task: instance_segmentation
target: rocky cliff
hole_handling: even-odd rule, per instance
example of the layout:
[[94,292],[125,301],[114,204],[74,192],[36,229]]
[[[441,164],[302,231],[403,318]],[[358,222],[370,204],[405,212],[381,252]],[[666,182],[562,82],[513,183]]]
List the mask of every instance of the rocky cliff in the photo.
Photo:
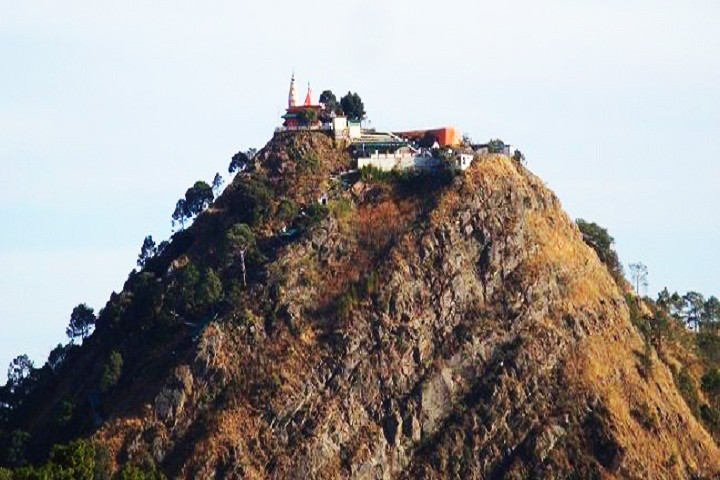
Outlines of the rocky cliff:
[[[651,355],[649,369],[642,365],[644,343],[631,323],[623,293],[565,213],[556,197],[523,166],[502,155],[480,156],[464,174],[336,176],[351,164],[347,153],[322,134],[278,136],[260,152],[247,172],[238,175],[223,195],[146,270],[108,304],[115,316],[99,326],[85,353],[69,363],[86,378],[85,386],[71,375],[53,393],[56,402],[69,395],[82,400],[93,396],[90,364],[99,364],[110,349],[122,352],[127,364],[117,385],[100,396],[99,422],[87,430],[109,450],[114,463],[155,463],[169,478],[690,478],[720,473],[720,451],[680,397],[667,366]],[[214,268],[222,282],[222,298],[210,308],[181,311],[176,300],[187,265]],[[229,250],[227,231],[237,224],[249,225],[255,247],[247,247],[246,282]],[[137,284],[152,276],[150,296]]]

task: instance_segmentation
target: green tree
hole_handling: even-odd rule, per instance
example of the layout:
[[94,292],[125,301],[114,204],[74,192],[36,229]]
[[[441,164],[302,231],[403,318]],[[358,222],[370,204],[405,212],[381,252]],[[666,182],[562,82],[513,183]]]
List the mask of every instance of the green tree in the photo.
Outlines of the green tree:
[[73,309],[66,332],[71,341],[78,337],[84,340],[89,334],[96,321],[94,310],[83,303],[78,305]]
[[242,278],[243,286],[247,287],[247,278],[246,257],[252,256],[256,253],[257,245],[256,238],[250,227],[247,224],[241,223],[232,226],[226,234],[226,260],[229,265],[239,263]]
[[8,463],[11,467],[19,467],[25,465],[27,462],[26,453],[27,455],[27,445],[30,439],[30,434],[21,430],[15,430],[10,434],[5,456]]
[[66,357],[69,350],[69,345],[67,346],[61,344],[57,344],[57,345],[49,354],[46,364],[52,371],[57,372],[61,365],[64,361]]
[[195,296],[195,302],[198,308],[203,309],[211,308],[223,299],[223,288],[221,280],[216,271],[211,268],[206,268],[203,272],[197,285]]
[[607,267],[613,277],[617,280],[622,277],[622,267],[617,254],[613,247],[614,242],[614,238],[610,236],[607,230],[596,223],[592,222],[588,222],[582,219],[577,219],[576,222],[579,229],[582,234],[584,242],[591,247],[595,251],[599,258]]
[[431,149],[438,141],[437,136],[428,130],[419,141],[418,143],[421,148]]
[[137,260],[137,265],[142,268],[144,268],[149,260],[154,257],[157,252],[157,247],[151,235],[145,236],[145,238],[141,247],[141,250]]
[[15,394],[20,393],[20,387],[29,380],[34,370],[34,362],[25,353],[14,358],[9,364],[7,376],[8,382],[7,382],[11,392]]
[[188,263],[179,273],[178,276],[176,292],[178,308],[179,308],[187,312],[193,311],[195,307],[195,292],[200,279],[200,274],[196,266],[192,263]]
[[246,153],[242,152],[238,152],[232,157],[228,169],[228,171],[231,175],[237,171],[241,172],[245,170],[248,166],[250,162],[250,158]]
[[712,368],[702,376],[701,381],[701,385],[704,392],[714,400],[720,400],[720,369],[716,368]]
[[185,199],[188,216],[190,218],[200,213],[211,204],[214,199],[213,189],[210,185],[203,181],[197,181],[194,185],[187,190],[185,194]]
[[219,173],[216,173],[213,179],[212,185],[212,189],[215,196],[217,196],[220,194],[222,186],[224,183],[224,181],[222,177]]
[[685,320],[689,327],[697,331],[698,331],[703,321],[703,314],[705,303],[704,296],[698,292],[692,291],[686,293],[683,297],[685,304],[684,312],[685,314]]
[[186,203],[184,199],[179,199],[176,204],[175,210],[172,215],[172,223],[173,229],[176,224],[179,224],[181,230],[184,230],[187,219],[186,213],[187,211]]
[[703,325],[705,329],[715,332],[720,322],[720,301],[716,296],[711,296],[705,301],[703,308]]
[[340,113],[341,111],[340,105],[334,93],[330,90],[326,90],[321,93],[319,98],[319,102],[324,105],[324,109],[327,114],[334,113]]
[[101,392],[107,392],[111,387],[115,386],[118,382],[122,373],[123,365],[123,359],[121,354],[115,350],[112,350],[107,361],[103,367],[103,371],[101,377],[99,387]]
[[193,186],[186,190],[184,198],[179,199],[172,217],[173,226],[178,222],[181,226],[184,230],[185,222],[191,219],[200,213],[211,204],[214,199],[213,189],[210,185],[203,181],[197,181]]
[[345,96],[341,98],[340,103],[342,109],[345,115],[352,121],[359,121],[365,118],[366,113],[364,105],[359,95],[355,93],[348,92]]
[[513,154],[512,158],[517,162],[523,165],[527,164],[526,163],[526,158],[524,154],[518,149]]

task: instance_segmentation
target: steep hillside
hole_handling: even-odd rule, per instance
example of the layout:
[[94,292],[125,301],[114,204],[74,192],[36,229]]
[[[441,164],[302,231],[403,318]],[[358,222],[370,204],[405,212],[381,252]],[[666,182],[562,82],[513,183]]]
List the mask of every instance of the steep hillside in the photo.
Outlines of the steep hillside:
[[[122,293],[114,295],[100,317],[96,333],[66,359],[57,380],[42,392],[43,401],[27,402],[28,430],[39,459],[50,443],[87,435],[109,450],[109,465],[133,464],[155,466],[169,478],[686,478],[720,475],[720,450],[681,398],[668,367],[652,353],[650,369],[643,361],[644,342],[631,323],[623,294],[551,192],[520,164],[502,155],[479,157],[464,175],[337,175],[351,167],[349,155],[322,133],[277,136],[204,214],[141,272],[130,277]],[[102,383],[112,351],[124,358],[120,377]],[[56,411],[65,401],[73,406],[72,428],[59,426]]]

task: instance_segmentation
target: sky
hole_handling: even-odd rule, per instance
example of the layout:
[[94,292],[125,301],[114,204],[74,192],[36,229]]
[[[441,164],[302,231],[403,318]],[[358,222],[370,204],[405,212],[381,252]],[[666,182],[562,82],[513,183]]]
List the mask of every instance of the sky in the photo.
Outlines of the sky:
[[720,215],[714,210],[720,203],[720,28],[720,1],[532,0],[430,2],[425,0],[223,2],[133,1],[0,1],[0,378],[12,357],[25,352],[40,366],[53,346],[68,340],[64,333],[73,306],[84,302],[99,311],[113,290],[118,291],[133,268],[144,236],[167,239],[175,202],[195,180],[225,174],[233,153],[266,144],[280,120],[293,70],[302,88],[309,80],[316,94],[328,88],[339,94],[356,90],[364,100],[370,125],[381,130],[455,125],[478,142],[499,137],[524,151],[530,168],[553,189],[570,215],[596,222],[610,230],[623,263],[641,261],[648,266],[650,295],[663,288],[720,295]]

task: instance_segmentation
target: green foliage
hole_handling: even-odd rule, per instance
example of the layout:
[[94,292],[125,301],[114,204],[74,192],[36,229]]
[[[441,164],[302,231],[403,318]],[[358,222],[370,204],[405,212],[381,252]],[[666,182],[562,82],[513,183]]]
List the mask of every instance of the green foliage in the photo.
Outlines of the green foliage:
[[30,377],[34,369],[34,363],[25,353],[14,358],[9,364],[7,377],[8,379],[8,385],[14,390]]
[[70,345],[57,344],[57,346],[49,353],[48,358],[46,364],[53,372],[57,372],[64,361],[66,357],[70,347]]
[[338,220],[342,220],[348,217],[352,213],[353,209],[353,204],[351,200],[344,197],[330,203],[328,207],[330,213]]
[[364,105],[359,95],[355,93],[348,92],[340,101],[341,108],[350,121],[359,121],[363,119],[366,114]]
[[716,434],[720,433],[720,410],[711,406],[705,404],[700,407],[700,417],[703,422],[708,428],[712,432]]
[[289,199],[283,199],[278,207],[277,211],[277,215],[279,219],[285,222],[289,223],[299,214],[299,209],[297,205],[293,200]]
[[179,310],[192,315],[201,315],[206,313],[210,310],[223,299],[223,288],[221,280],[219,276],[215,270],[211,268],[206,268],[201,273],[193,263],[189,263],[179,272],[176,284],[174,288],[174,295],[176,306]]
[[215,270],[211,268],[208,268],[204,270],[196,289],[196,305],[201,309],[205,310],[211,308],[222,300],[223,296],[223,287],[221,279]]
[[699,332],[696,337],[696,342],[700,355],[711,365],[720,366],[720,335],[713,332]]
[[599,258],[607,267],[613,277],[618,280],[623,276],[622,267],[617,254],[613,248],[614,240],[609,234],[606,229],[593,222],[588,222],[582,219],[577,219],[576,223],[583,236],[583,240],[595,251]]
[[704,296],[698,292],[690,291],[683,296],[685,315],[685,320],[689,327],[698,330],[703,323],[703,316],[705,301]]
[[700,414],[700,402],[695,385],[689,372],[686,367],[683,367],[677,375],[675,375],[675,382],[678,389],[688,406],[695,416],[699,418]]
[[255,266],[263,262],[265,258],[259,250],[256,237],[249,225],[242,223],[233,225],[227,232],[225,239],[225,258],[227,265],[235,265],[244,258],[246,265]]
[[56,427],[62,428],[68,425],[71,421],[75,410],[75,405],[71,402],[66,400],[62,400],[56,408],[54,414],[54,418],[53,422]]
[[231,174],[237,171],[241,172],[245,170],[249,164],[250,160],[249,156],[243,152],[237,152],[232,158],[227,171]]
[[513,154],[512,159],[522,165],[526,165],[526,158],[524,154],[518,149]]
[[399,193],[407,195],[423,195],[427,197],[428,193],[448,185],[454,177],[455,173],[450,170],[442,170],[438,172],[429,172],[411,169],[384,171],[371,166],[367,166],[360,169],[360,179],[364,182],[379,182],[389,184],[397,188]]
[[224,181],[221,175],[217,172],[214,177],[212,183],[212,189],[215,196],[219,195],[220,192],[223,184],[224,184]]
[[703,391],[711,398],[716,401],[720,401],[720,370],[716,367],[711,369],[704,374],[701,379],[701,386]]
[[637,295],[640,296],[645,292],[648,286],[648,269],[646,265],[641,262],[631,263],[629,266],[631,274],[631,279]]
[[345,321],[349,320],[352,313],[357,307],[358,304],[358,300],[356,292],[354,288],[351,288],[342,295],[341,295],[337,303],[337,308],[338,316],[341,320]]
[[25,465],[27,462],[26,453],[27,445],[30,439],[30,433],[20,430],[15,430],[10,433],[5,452],[5,461],[10,466],[17,467]]
[[324,105],[324,109],[326,113],[341,113],[342,111],[339,103],[334,93],[330,90],[326,90],[321,93],[319,98],[319,102]]
[[[39,466],[24,466],[13,470],[5,469],[0,469],[0,480],[8,479],[17,480],[107,480],[111,479],[110,470],[110,455],[106,448],[100,446],[89,440],[81,439],[65,445],[53,445],[48,461]],[[144,466],[124,465],[113,478],[119,480],[164,480],[165,476],[158,472],[154,464]]]
[[99,386],[101,392],[106,392],[111,388],[117,384],[122,373],[123,363],[123,359],[120,353],[115,350],[112,350],[106,363],[104,364]]
[[490,139],[487,145],[488,147],[488,152],[492,154],[501,154],[505,152],[505,147],[506,145],[503,140],[499,139]]
[[213,189],[210,185],[203,181],[197,181],[193,186],[186,190],[184,198],[179,199],[172,216],[173,224],[178,223],[184,228],[185,222],[191,219],[200,213],[212,203],[214,199],[214,194]]
[[312,203],[305,208],[297,222],[299,227],[308,230],[319,224],[323,220],[329,215],[329,208],[318,203]]
[[321,166],[321,162],[319,158],[314,153],[310,153],[303,156],[302,158],[298,163],[298,165],[300,172],[305,174],[310,173],[319,173]]
[[141,250],[137,260],[137,264],[140,268],[144,268],[147,263],[157,252],[157,247],[151,235],[145,236],[145,238],[141,247]]
[[298,114],[298,119],[301,124],[308,125],[315,123],[318,119],[318,115],[316,111],[312,109],[302,109]]
[[238,211],[239,222],[254,226],[259,224],[270,215],[274,193],[266,181],[253,177],[241,182],[236,192],[235,191],[230,205]]
[[238,250],[249,250],[256,246],[256,238],[250,226],[244,223],[240,223],[232,226],[226,233],[226,250],[230,256],[234,256]]
[[153,468],[147,469],[141,469],[140,467],[131,465],[124,465],[115,477],[118,480],[162,480],[166,477]]
[[89,334],[96,321],[94,310],[83,303],[78,305],[73,309],[68,326],[66,330],[66,333],[71,340],[79,337],[85,339]]
[[49,463],[52,465],[51,470],[60,478],[70,478],[80,480],[93,480],[95,477],[96,467],[97,447],[92,442],[85,440],[78,440],[66,445],[58,445],[54,446],[51,452]]

